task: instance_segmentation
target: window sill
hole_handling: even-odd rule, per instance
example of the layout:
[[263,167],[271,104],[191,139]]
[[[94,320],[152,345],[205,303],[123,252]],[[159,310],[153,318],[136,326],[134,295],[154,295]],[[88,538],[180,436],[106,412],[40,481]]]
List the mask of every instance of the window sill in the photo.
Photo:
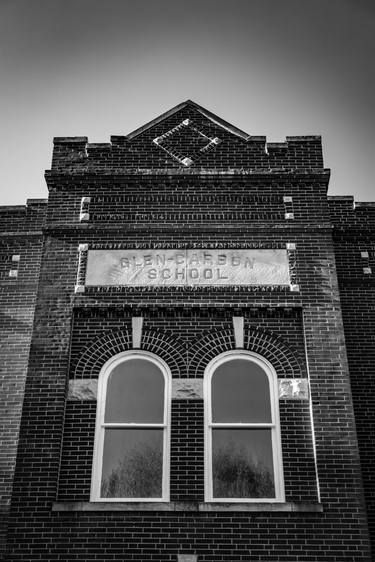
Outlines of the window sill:
[[247,503],[221,503],[217,502],[207,503],[181,502],[78,502],[57,502],[52,504],[52,511],[57,512],[88,511],[96,512],[121,511],[148,511],[195,512],[301,512],[323,512],[322,504],[316,502],[312,503],[277,502]]

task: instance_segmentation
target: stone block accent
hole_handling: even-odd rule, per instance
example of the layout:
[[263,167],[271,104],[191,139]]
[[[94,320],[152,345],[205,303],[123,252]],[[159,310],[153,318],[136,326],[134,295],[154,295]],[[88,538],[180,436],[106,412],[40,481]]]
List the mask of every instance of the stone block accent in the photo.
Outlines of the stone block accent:
[[279,379],[279,399],[296,400],[308,400],[309,397],[308,380],[304,378],[290,378],[286,379]]
[[244,346],[244,318],[242,317],[233,317],[233,323],[235,342],[236,348],[243,348]]
[[203,399],[203,379],[172,379],[172,399]]
[[74,400],[72,401],[83,400],[97,400],[97,387],[98,381],[95,379],[77,379],[69,381],[68,400]]
[[140,348],[141,346],[142,332],[143,322],[143,318],[141,317],[133,317],[132,320],[132,340],[133,348]]

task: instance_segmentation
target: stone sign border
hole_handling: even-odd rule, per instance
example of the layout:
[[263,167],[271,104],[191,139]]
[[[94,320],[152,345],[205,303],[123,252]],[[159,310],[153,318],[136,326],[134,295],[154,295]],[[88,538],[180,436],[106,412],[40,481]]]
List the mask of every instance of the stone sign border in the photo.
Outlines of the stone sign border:
[[[231,243],[227,244],[221,243],[192,243],[186,244],[176,243],[154,244],[150,243],[114,244],[107,243],[101,244],[91,244],[84,243],[78,245],[78,263],[77,276],[75,288],[75,293],[126,292],[153,292],[157,291],[174,292],[209,292],[207,291],[221,292],[231,290],[246,292],[268,292],[272,291],[287,292],[299,292],[299,285],[297,279],[296,254],[296,243],[291,243],[270,245],[246,243]],[[236,285],[210,286],[200,285],[166,286],[90,286],[85,285],[88,254],[89,250],[96,249],[105,250],[130,249],[128,250],[150,249],[154,250],[163,249],[220,249],[225,250],[236,249],[240,250],[245,249],[266,249],[275,250],[286,248],[287,252],[289,267],[289,274],[290,282],[289,286],[284,285]]]

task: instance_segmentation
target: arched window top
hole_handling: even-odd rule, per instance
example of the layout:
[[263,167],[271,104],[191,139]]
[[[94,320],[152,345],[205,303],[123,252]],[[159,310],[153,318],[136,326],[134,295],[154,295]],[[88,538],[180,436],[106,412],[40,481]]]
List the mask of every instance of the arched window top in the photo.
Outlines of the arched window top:
[[246,357],[230,357],[226,360],[220,363],[212,373],[212,386],[211,390],[212,402],[212,422],[246,423],[257,422],[271,422],[272,418],[270,396],[270,383],[268,375],[260,364]]
[[168,367],[161,359],[150,353],[139,351],[128,351],[115,356],[104,365],[100,375],[98,389],[98,402],[92,488],[92,500],[97,501],[162,501],[168,499],[169,433],[170,399],[171,376]]
[[131,356],[121,361],[109,371],[107,382],[105,410],[105,422],[150,423],[162,423],[164,419],[165,376],[159,365],[155,362],[141,356]]
[[280,438],[279,427],[277,383],[276,373],[268,361],[254,353],[245,351],[229,351],[215,358],[207,367],[205,381],[206,406],[205,410],[206,428],[206,501],[282,501],[283,492]]

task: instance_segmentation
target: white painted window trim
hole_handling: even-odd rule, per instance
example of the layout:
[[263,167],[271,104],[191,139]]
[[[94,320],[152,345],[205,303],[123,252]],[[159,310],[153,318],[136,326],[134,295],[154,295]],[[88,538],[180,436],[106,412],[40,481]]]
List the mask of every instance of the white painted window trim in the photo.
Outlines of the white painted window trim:
[[[263,357],[253,352],[241,350],[233,350],[221,354],[214,358],[207,366],[204,377],[205,419],[205,502],[256,503],[276,503],[285,501],[281,443],[279,413],[278,390],[278,382],[276,372],[270,363]],[[213,491],[212,464],[212,429],[218,427],[231,427],[235,428],[254,427],[258,427],[271,428],[274,476],[275,480],[275,498],[213,498]],[[259,365],[264,371],[269,379],[270,389],[271,417],[271,423],[212,423],[211,392],[211,385],[212,377],[215,371],[221,364],[234,359],[246,359]]]
[[[161,359],[155,355],[149,352],[137,350],[130,350],[117,354],[105,363],[101,370],[98,381],[98,389],[96,422],[90,501],[95,502],[169,502],[170,463],[170,426],[171,404],[171,382],[172,378],[170,370],[166,363]],[[137,427],[160,428],[164,429],[163,448],[163,465],[162,488],[162,497],[142,498],[104,498],[100,497],[102,467],[102,462],[105,428],[109,427]],[[146,423],[148,424],[136,423],[104,423],[107,384],[109,376],[112,371],[117,365],[131,359],[142,359],[147,360],[157,365],[163,374],[165,382],[164,403],[164,418],[163,423],[158,424]]]

